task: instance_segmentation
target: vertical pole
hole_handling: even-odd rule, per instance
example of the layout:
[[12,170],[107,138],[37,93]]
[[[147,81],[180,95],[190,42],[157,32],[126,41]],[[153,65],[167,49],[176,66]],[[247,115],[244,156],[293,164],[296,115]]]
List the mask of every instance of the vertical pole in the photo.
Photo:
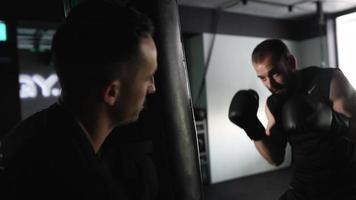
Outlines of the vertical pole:
[[174,199],[194,200],[198,200],[202,199],[201,180],[197,142],[197,138],[192,107],[192,101],[190,93],[185,59],[183,51],[179,21],[178,6],[176,0],[155,0],[151,2],[154,6],[153,18],[155,22],[156,30],[155,40],[157,44],[158,54],[158,62],[159,68],[158,72],[157,89],[162,102],[163,110],[162,116],[164,123],[164,129],[167,143],[168,158],[171,168]]
[[67,17],[70,11],[73,7],[77,5],[78,1],[76,0],[63,0],[63,5],[65,17]]
[[321,67],[325,67],[326,63],[325,62],[325,50],[323,49],[327,49],[325,47],[324,35],[325,37],[325,16],[323,11],[322,2],[320,1],[316,1],[317,14],[318,18],[319,31],[320,45],[321,63]]

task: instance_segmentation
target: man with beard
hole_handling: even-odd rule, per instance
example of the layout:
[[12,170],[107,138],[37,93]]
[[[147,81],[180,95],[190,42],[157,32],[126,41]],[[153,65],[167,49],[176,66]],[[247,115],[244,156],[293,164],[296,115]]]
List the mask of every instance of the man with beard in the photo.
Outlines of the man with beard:
[[265,109],[268,121],[266,131],[257,117],[258,101],[258,94],[252,90],[241,90],[236,93],[230,105],[229,116],[230,120],[243,129],[253,141],[260,154],[270,163],[277,166],[283,163],[287,141],[292,147],[292,165],[293,173],[289,189],[281,196],[280,200],[326,200],[356,199],[356,164],[354,156],[354,143],[356,139],[355,123],[356,117],[356,93],[341,71],[335,68],[308,67],[297,71],[296,60],[284,43],[278,39],[267,39],[256,46],[252,54],[252,62],[257,75],[264,85],[272,94],[268,97]]
[[157,51],[152,37],[153,25],[147,17],[133,9],[105,1],[89,0],[72,9],[65,21],[57,30],[54,36],[52,46],[53,59],[62,89],[61,97],[57,103],[31,116],[22,122],[9,134],[2,141],[1,149],[0,194],[0,199],[128,199],[123,183],[114,181],[110,173],[101,161],[100,148],[114,127],[136,121],[143,107],[146,95],[155,93],[154,74],[157,68]]

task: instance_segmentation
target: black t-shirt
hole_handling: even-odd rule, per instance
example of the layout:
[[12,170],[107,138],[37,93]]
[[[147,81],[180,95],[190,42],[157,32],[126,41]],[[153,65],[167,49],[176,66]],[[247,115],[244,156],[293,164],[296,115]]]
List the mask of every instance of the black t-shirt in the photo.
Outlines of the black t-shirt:
[[[293,174],[291,182],[291,187],[311,198],[319,199],[323,197],[328,198],[332,195],[342,191],[350,191],[355,190],[352,195],[356,194],[356,167],[354,153],[354,143],[347,140],[341,134],[337,134],[331,130],[329,133],[322,133],[309,130],[301,132],[293,132],[293,134],[285,134],[284,136],[290,144],[292,148],[293,170]],[[297,94],[307,95],[315,101],[321,101],[327,105],[333,106],[329,99],[330,82],[333,75],[338,69],[313,67],[309,67],[298,71],[296,75],[297,79],[297,84],[292,92],[286,96],[277,97],[272,95],[268,98],[267,103],[270,110],[275,117],[277,126],[281,124],[281,109],[285,101],[291,96]]]

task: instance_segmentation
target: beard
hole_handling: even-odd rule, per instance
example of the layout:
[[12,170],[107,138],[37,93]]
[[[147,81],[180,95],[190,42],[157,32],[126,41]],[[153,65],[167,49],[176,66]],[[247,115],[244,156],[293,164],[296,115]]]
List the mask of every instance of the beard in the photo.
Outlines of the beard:
[[127,118],[117,122],[116,126],[121,126],[128,125],[128,124],[136,122],[138,119],[138,117],[134,117],[130,118]]
[[120,126],[128,124],[132,121],[129,119],[128,118],[125,113],[125,108],[117,101],[114,106],[110,107],[109,111],[110,113],[110,117],[113,122],[114,122],[115,126]]
[[284,82],[282,83],[274,83],[273,85],[273,89],[269,91],[271,91],[271,93],[276,94],[288,94],[293,93],[296,87],[296,77],[294,73],[289,73],[285,78]]
[[115,105],[110,108],[110,116],[112,120],[115,124],[116,126],[120,126],[129,124],[137,121],[142,110],[143,109],[135,109],[137,110],[129,109],[130,105],[124,104],[121,102],[116,102]]
[[274,83],[273,87],[274,88],[270,90],[271,93],[276,94],[282,93],[285,92],[285,91],[287,87],[287,86],[286,84]]

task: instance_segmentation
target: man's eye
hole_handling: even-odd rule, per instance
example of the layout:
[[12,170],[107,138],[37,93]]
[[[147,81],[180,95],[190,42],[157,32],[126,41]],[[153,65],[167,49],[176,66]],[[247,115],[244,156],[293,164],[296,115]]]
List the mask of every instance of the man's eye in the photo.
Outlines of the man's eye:
[[275,78],[279,77],[280,75],[280,73],[274,73],[273,76]]

